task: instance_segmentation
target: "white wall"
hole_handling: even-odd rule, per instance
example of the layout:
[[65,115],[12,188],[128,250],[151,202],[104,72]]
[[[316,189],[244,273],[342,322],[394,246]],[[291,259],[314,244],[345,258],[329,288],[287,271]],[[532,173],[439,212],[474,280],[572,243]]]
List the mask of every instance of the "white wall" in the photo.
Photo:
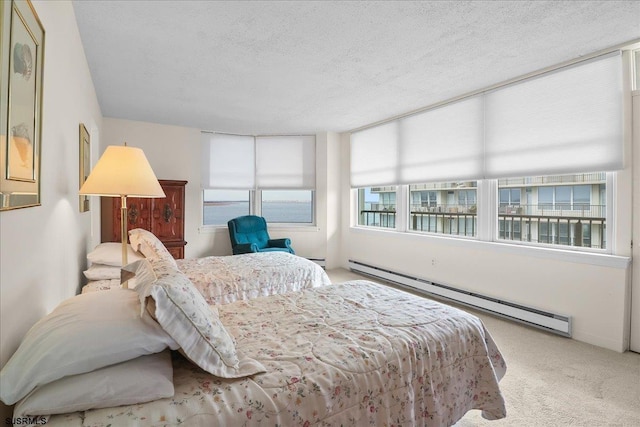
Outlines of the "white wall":
[[97,209],[80,214],[78,193],[79,143],[79,124],[84,123],[91,136],[93,162],[100,137],[101,114],[81,42],[72,5],[67,1],[34,1],[33,5],[45,29],[45,49],[44,56],[41,170],[41,206],[0,212],[0,365],[4,365],[16,349],[28,329],[63,300],[77,293],[81,282],[81,272],[85,268],[87,249],[100,240]]
[[[631,311],[631,323],[630,350],[640,353],[640,266],[638,262],[632,265],[633,273],[632,271]],[[635,165],[640,165],[640,90],[636,90],[633,100],[633,111],[636,118],[634,122],[633,143],[633,150],[632,157]],[[633,212],[640,213],[640,166],[636,166],[633,170]],[[633,258],[640,261],[640,214],[633,215],[633,241],[636,243],[633,249]]]
[[[129,145],[143,149],[158,179],[170,179],[187,180],[185,207],[185,239],[188,243],[185,249],[185,258],[191,258],[212,255],[231,255],[227,226],[213,229],[209,227],[202,228],[202,198],[200,169],[201,161],[201,141],[199,129],[189,128],[110,118],[104,118],[101,152],[109,145],[121,145],[125,140]],[[328,175],[328,162],[339,162],[334,153],[339,143],[338,135],[327,133],[316,134],[317,158],[316,206],[317,212],[316,225],[311,227],[286,227],[270,226],[269,232],[272,238],[288,237],[292,239],[292,245],[299,255],[311,258],[326,258],[327,250],[327,236],[331,233],[331,242],[335,246],[337,225],[333,220],[328,224],[328,213],[338,211],[335,195],[338,190],[335,174]],[[329,181],[336,188],[331,193],[331,201],[327,200]],[[328,146],[332,147],[330,160]]]
[[327,227],[326,268],[331,269],[341,267],[343,258],[341,250],[342,230],[342,168],[341,164],[342,152],[342,148],[340,135],[335,133],[328,133],[326,150],[327,160],[327,190],[326,194],[327,204]]

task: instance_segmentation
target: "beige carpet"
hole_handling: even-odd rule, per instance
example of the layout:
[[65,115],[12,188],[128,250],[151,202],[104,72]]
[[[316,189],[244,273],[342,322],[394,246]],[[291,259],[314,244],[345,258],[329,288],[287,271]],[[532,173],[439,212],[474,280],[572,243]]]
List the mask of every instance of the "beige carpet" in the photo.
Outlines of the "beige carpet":
[[[583,426],[588,427],[611,426],[640,427],[640,354],[631,352],[621,354],[542,331],[464,307],[459,307],[475,314],[482,319],[498,345],[507,363],[507,373],[500,383],[507,407],[507,417],[501,420],[485,421],[477,410],[470,411],[455,427],[492,426]],[[334,283],[361,278],[370,279],[342,269],[327,271]]]

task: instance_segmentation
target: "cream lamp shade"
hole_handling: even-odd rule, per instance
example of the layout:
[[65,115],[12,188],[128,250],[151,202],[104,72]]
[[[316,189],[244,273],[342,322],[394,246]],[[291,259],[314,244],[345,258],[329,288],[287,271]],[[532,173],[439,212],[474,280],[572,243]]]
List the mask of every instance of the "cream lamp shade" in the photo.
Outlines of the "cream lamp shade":
[[134,197],[166,197],[142,149],[125,146],[108,146],[80,190],[80,195],[93,195],[117,197],[125,196]]
[[[80,195],[94,195],[121,198],[121,222],[122,262],[123,268],[127,263],[127,231],[128,227],[127,202],[127,197],[137,197],[160,198],[166,196],[142,150],[134,147],[127,147],[126,143],[122,146],[108,146],[79,191]],[[128,286],[125,280],[122,285],[125,290]]]

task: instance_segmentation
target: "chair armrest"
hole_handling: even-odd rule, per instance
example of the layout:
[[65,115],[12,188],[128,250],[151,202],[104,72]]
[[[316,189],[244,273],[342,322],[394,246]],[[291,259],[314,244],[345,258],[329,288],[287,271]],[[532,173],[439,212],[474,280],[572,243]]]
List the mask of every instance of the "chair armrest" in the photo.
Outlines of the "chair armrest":
[[291,242],[292,241],[288,238],[283,238],[279,239],[269,239],[267,245],[267,246],[271,247],[286,248],[290,248]]
[[256,243],[247,243],[243,244],[238,244],[234,246],[233,247],[233,255],[238,254],[251,253],[258,252],[258,247]]

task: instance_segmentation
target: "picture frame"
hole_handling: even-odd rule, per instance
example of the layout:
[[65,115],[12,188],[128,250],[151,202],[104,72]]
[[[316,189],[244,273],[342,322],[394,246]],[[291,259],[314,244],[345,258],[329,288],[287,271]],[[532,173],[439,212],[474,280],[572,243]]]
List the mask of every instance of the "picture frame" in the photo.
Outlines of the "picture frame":
[[40,174],[41,156],[42,91],[45,31],[30,0],[8,0],[0,3],[0,64],[1,69],[0,90],[1,113],[0,118],[0,210],[7,210],[41,205],[41,178]]
[[[91,168],[90,157],[91,153],[90,146],[90,136],[85,126],[81,123],[79,126],[79,189],[80,189],[90,174]],[[80,212],[86,212],[90,210],[90,200],[88,195],[79,195],[79,208]]]

